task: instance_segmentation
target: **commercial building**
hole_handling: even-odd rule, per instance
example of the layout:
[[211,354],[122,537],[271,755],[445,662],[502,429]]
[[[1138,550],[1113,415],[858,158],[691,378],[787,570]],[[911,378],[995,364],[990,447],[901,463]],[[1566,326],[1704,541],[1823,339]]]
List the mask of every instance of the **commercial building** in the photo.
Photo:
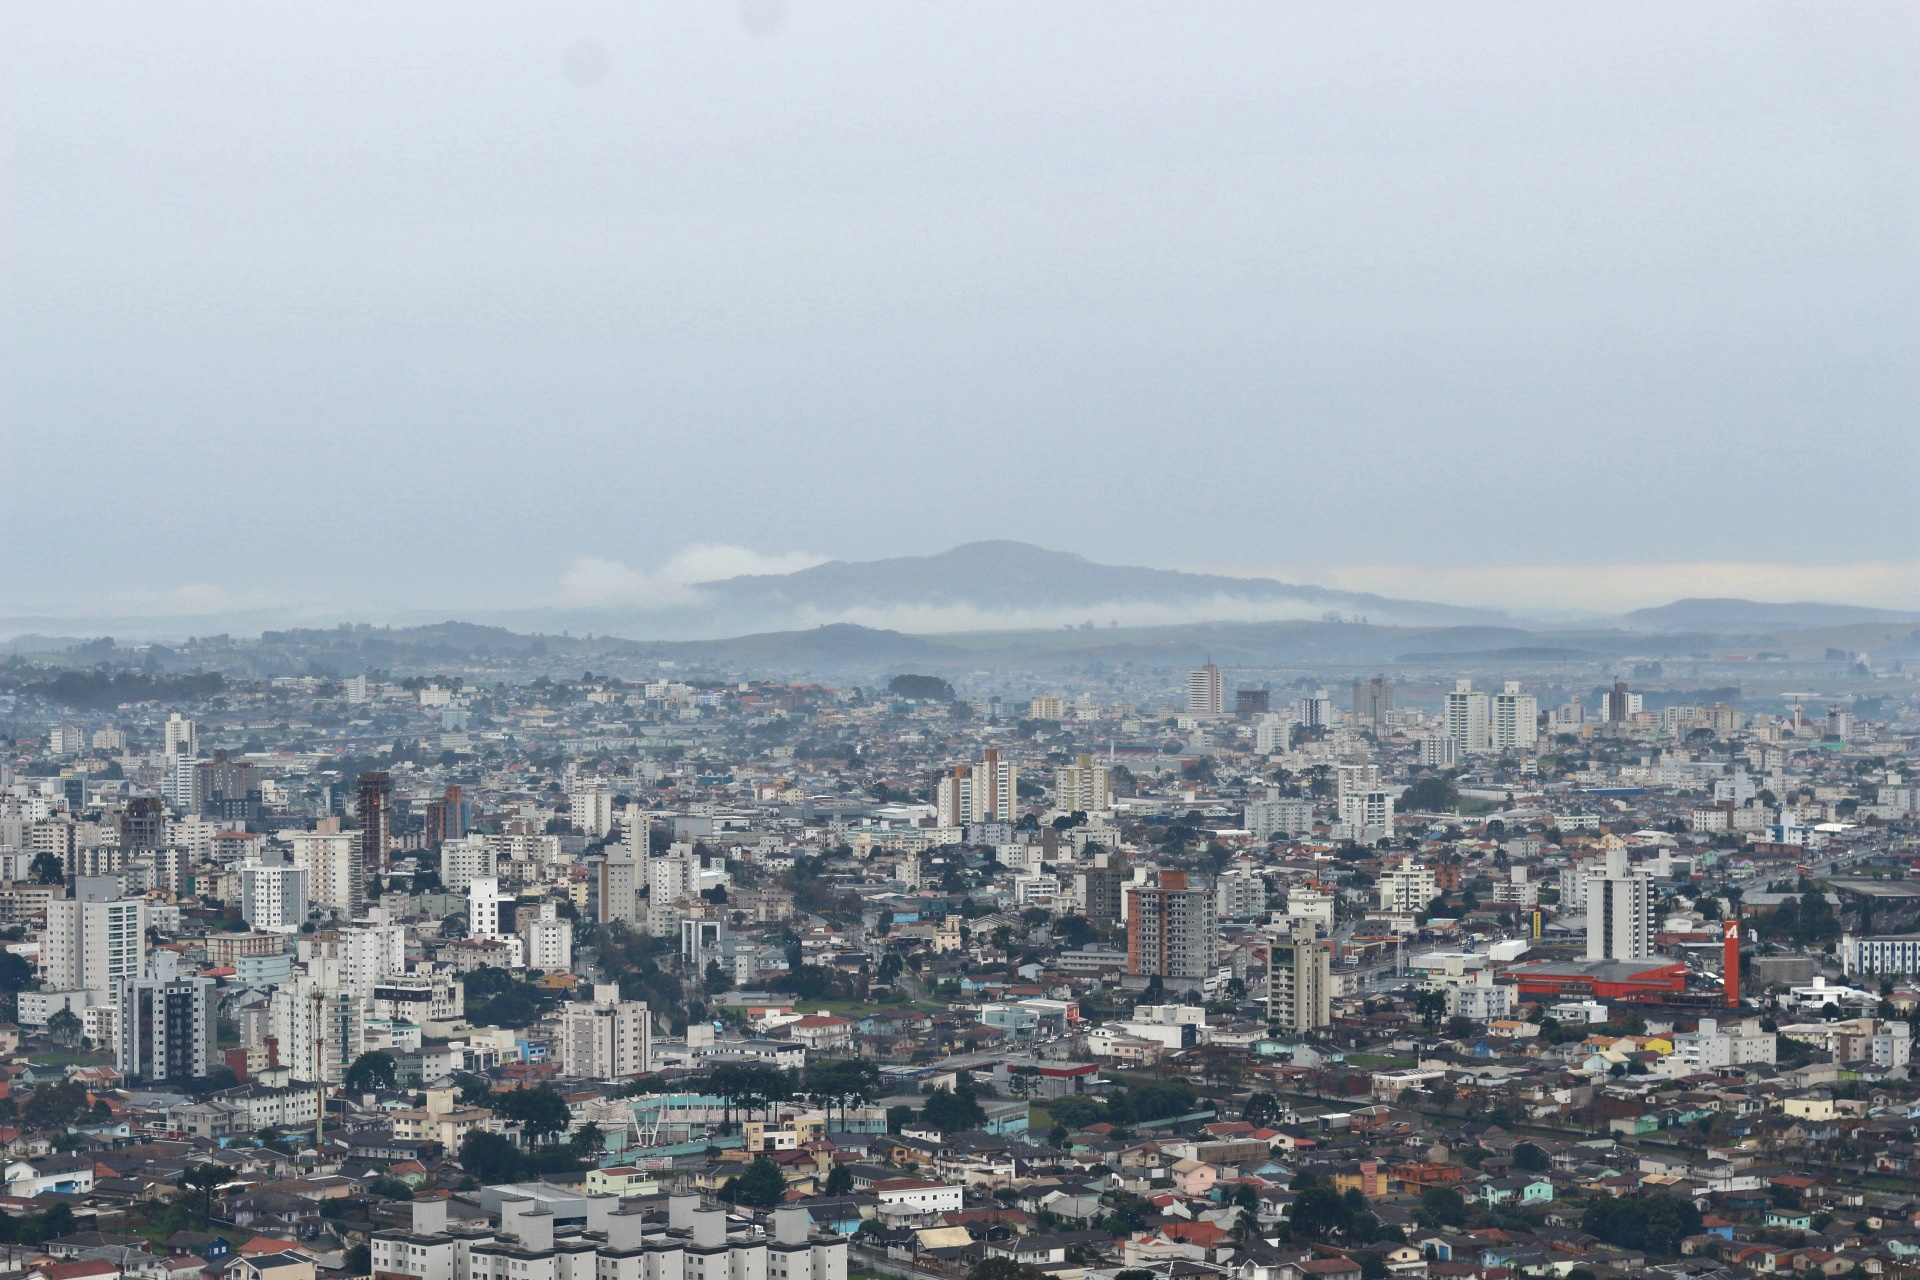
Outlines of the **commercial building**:
[[1687,964],[1660,960],[1609,960],[1524,962],[1509,970],[1522,999],[1588,997],[1604,1001],[1633,1001],[1656,1000],[1686,991]]

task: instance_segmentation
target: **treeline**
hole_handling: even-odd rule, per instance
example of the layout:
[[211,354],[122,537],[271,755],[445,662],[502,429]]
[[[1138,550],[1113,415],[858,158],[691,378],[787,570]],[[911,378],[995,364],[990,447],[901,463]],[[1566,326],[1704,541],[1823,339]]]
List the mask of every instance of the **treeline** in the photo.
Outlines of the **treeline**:
[[0,682],[0,687],[75,709],[105,710],[127,703],[151,701],[192,702],[213,696],[225,690],[226,680],[220,673],[196,673],[168,676],[125,670],[114,672],[99,669],[88,671],[67,670],[43,679],[10,678]]
[[1071,1133],[1102,1121],[1122,1129],[1134,1124],[1192,1114],[1199,1108],[1194,1090],[1183,1082],[1145,1084],[1131,1090],[1112,1093],[1102,1098],[1079,1094],[1072,1094],[1044,1101],[1043,1105],[1057,1126]]

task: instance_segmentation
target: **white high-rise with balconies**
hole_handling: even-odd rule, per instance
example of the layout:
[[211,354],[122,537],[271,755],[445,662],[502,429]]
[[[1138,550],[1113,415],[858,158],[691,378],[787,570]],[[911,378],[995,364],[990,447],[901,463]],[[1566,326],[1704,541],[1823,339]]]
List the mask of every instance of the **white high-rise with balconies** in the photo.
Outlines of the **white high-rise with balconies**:
[[1474,690],[1470,679],[1458,679],[1454,690],[1445,695],[1445,723],[1448,736],[1453,739],[1460,754],[1484,753],[1490,749],[1490,714],[1489,699],[1486,693]]
[[1586,955],[1587,960],[1617,959],[1624,960],[1648,958],[1652,953],[1653,890],[1651,873],[1633,870],[1624,845],[1608,848],[1603,867],[1588,874],[1586,885],[1587,942]]
[[1521,692],[1518,681],[1506,681],[1501,693],[1492,696],[1490,710],[1489,737],[1491,749],[1498,752],[1535,750],[1538,740],[1538,704],[1534,695]]

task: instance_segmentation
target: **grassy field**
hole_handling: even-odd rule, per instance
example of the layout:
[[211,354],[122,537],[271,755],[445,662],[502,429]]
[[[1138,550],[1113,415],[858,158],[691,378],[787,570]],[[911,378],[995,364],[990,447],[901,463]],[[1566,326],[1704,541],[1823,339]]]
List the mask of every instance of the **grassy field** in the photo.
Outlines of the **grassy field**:
[[1042,1106],[1035,1104],[1029,1104],[1029,1131],[1043,1134],[1049,1131],[1053,1126],[1054,1122],[1049,1112]]
[[33,1055],[28,1061],[34,1065],[45,1066],[63,1066],[75,1065],[86,1066],[111,1065],[112,1059],[109,1055],[76,1051],[52,1051]]
[[1416,1062],[1409,1058],[1370,1054],[1348,1054],[1343,1058],[1346,1064],[1358,1067],[1385,1068],[1412,1068]]

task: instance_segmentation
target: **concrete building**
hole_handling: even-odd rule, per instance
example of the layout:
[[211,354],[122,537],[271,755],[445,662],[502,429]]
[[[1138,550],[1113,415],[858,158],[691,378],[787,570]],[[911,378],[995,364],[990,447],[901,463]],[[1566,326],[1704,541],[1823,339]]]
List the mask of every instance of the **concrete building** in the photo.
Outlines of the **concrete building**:
[[1075,764],[1056,768],[1054,778],[1054,806],[1065,813],[1082,812],[1090,814],[1107,811],[1112,805],[1109,787],[1110,770],[1094,763],[1091,754],[1079,754]]
[[1198,987],[1212,973],[1217,953],[1216,919],[1212,895],[1207,888],[1191,886],[1186,871],[1161,870],[1155,884],[1130,887],[1126,892],[1128,907],[1128,977],[1148,981],[1157,976],[1168,989],[1183,990]]
[[258,860],[245,862],[239,868],[242,917],[251,929],[272,932],[288,932],[297,930],[307,917],[308,891],[308,871],[282,855],[268,854],[272,861]]
[[565,972],[571,969],[573,938],[572,922],[558,916],[556,903],[542,902],[533,918],[522,920],[518,929],[523,943],[525,963],[530,968],[550,972]]
[[306,893],[323,912],[350,919],[357,905],[354,898],[354,864],[359,851],[358,840],[354,833],[300,832],[290,837],[293,865],[305,869],[308,876]]
[[1538,740],[1538,703],[1533,695],[1521,692],[1518,681],[1506,681],[1502,691],[1492,697],[1489,727],[1489,747],[1495,752],[1529,752],[1536,748]]
[[1431,867],[1414,862],[1411,856],[1403,856],[1398,867],[1383,872],[1376,883],[1376,892],[1380,909],[1384,911],[1407,912],[1423,912],[1438,893],[1436,878]]
[[646,1002],[622,1001],[616,984],[596,984],[591,1001],[572,1001],[562,1007],[554,1050],[559,1068],[565,1076],[584,1079],[615,1079],[641,1074],[651,1069],[651,1018]]
[[1268,942],[1268,1024],[1297,1033],[1308,1033],[1331,1023],[1331,957],[1327,945],[1318,939],[1312,924],[1301,924],[1284,936],[1274,937]]
[[1650,873],[1632,870],[1626,848],[1616,840],[1607,850],[1602,867],[1588,874],[1585,894],[1587,918],[1586,957],[1589,961],[1610,959],[1637,960],[1652,956],[1652,919],[1654,899]]
[[1473,689],[1471,679],[1456,680],[1455,689],[1445,695],[1444,720],[1447,735],[1454,743],[1459,755],[1484,753],[1490,749],[1490,711],[1488,694]]
[[44,962],[44,983],[51,990],[86,990],[89,1005],[108,1004],[110,992],[119,980],[144,976],[146,964],[146,934],[150,910],[145,900],[121,898],[119,877],[78,877],[74,898],[48,902]]
[[128,1082],[155,1083],[206,1077],[216,1064],[217,1022],[214,1000],[215,980],[199,977],[162,979],[127,977],[116,982],[113,993],[116,1068]]
[[1188,680],[1187,713],[1191,715],[1219,716],[1225,713],[1224,683],[1220,668],[1210,661],[1201,668],[1190,673]]

